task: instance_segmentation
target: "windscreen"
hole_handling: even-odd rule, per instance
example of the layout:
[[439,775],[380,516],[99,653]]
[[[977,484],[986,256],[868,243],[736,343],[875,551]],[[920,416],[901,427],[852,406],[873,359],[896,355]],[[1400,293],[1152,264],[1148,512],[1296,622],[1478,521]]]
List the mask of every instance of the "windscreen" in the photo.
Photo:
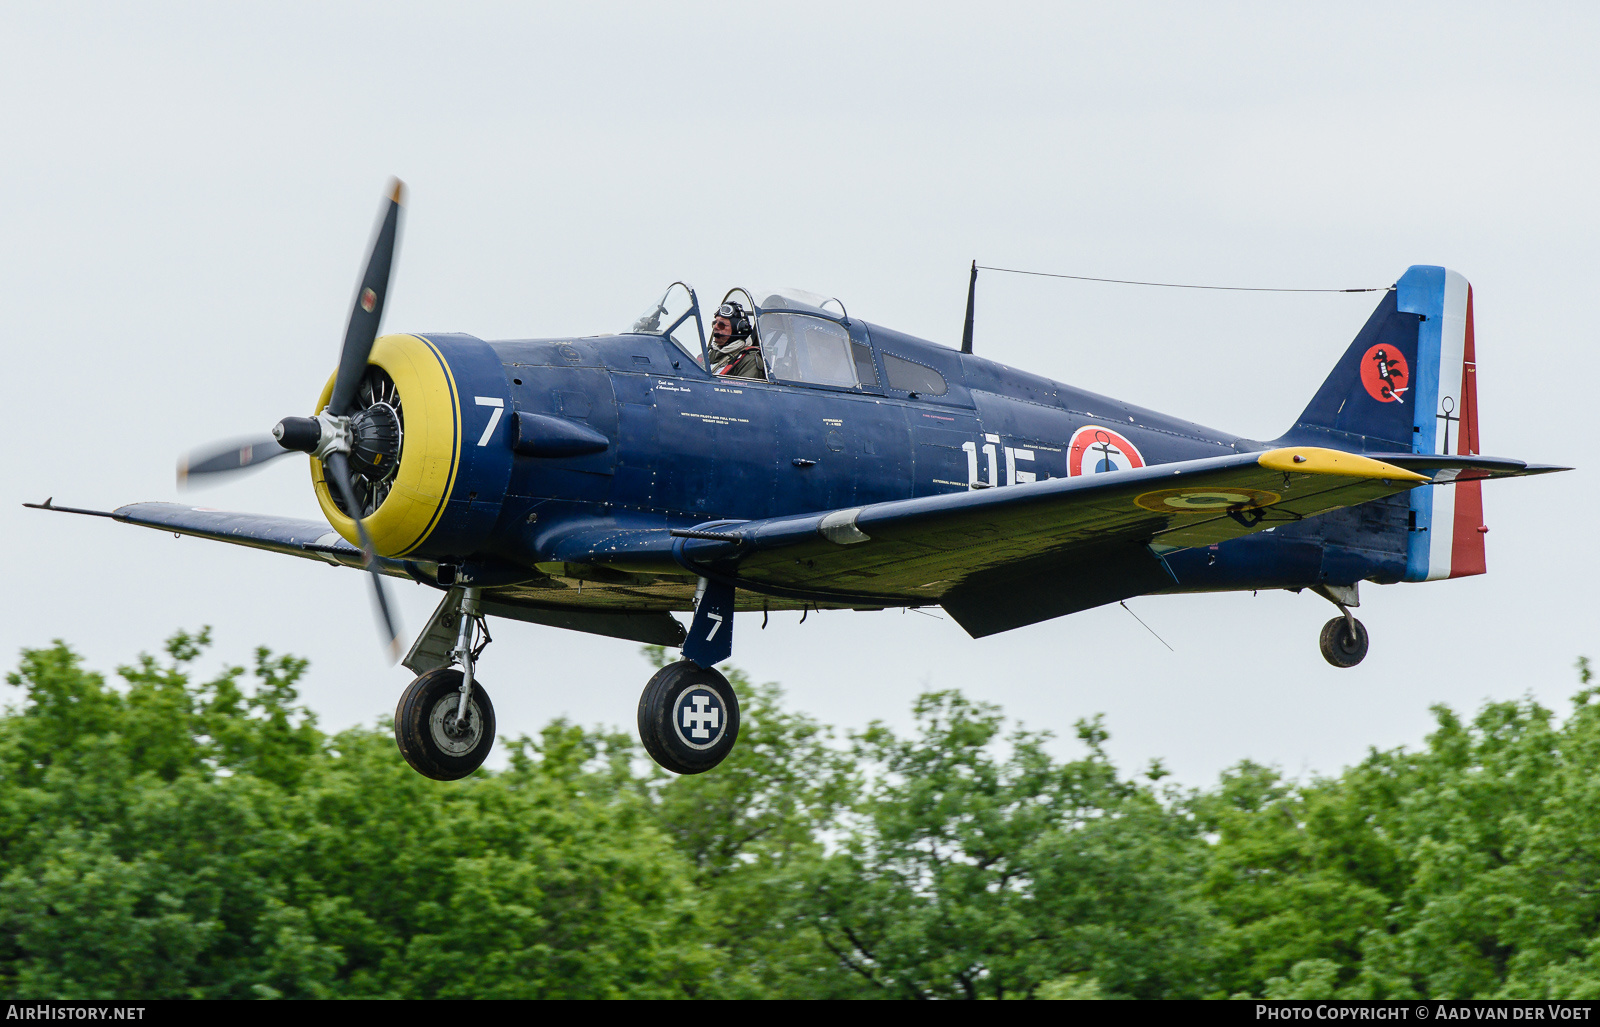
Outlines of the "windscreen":
[[657,303],[633,324],[631,332],[645,334],[665,334],[686,355],[697,364],[703,366],[702,348],[700,334],[701,330],[697,300],[692,289],[682,283],[674,283]]

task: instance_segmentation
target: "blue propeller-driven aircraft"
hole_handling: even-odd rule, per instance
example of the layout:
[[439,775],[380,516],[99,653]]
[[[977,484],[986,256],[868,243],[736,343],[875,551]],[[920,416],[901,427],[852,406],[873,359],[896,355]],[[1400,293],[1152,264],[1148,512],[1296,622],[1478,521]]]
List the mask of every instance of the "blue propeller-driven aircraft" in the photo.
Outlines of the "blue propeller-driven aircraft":
[[[371,571],[385,640],[401,651],[382,578],[405,577],[440,590],[441,602],[403,661],[417,675],[399,699],[394,734],[407,762],[427,777],[457,780],[480,766],[495,739],[493,704],[474,671],[494,616],[675,647],[683,654],[649,681],[638,706],[639,736],[652,758],[674,773],[706,772],[728,755],[739,731],[739,699],[715,666],[731,655],[737,612],[940,606],[972,636],[986,636],[1144,594],[1310,588],[1339,608],[1320,635],[1325,658],[1351,668],[1367,654],[1368,632],[1353,615],[1359,582],[1420,582],[1485,573],[1481,480],[1562,469],[1480,455],[1471,286],[1443,267],[1411,266],[1390,290],[1291,429],[1275,441],[1248,440],[1026,373],[959,351],[863,321],[839,302],[796,291],[729,291],[708,323],[693,289],[678,282],[626,333],[492,342],[461,334],[379,335],[404,193],[396,181],[385,203],[336,368],[308,417],[284,417],[270,436],[196,453],[180,465],[180,479],[247,469],[294,451],[310,454],[311,484],[327,523],[149,502],[103,511],[39,505]],[[687,632],[672,612],[693,611]]]

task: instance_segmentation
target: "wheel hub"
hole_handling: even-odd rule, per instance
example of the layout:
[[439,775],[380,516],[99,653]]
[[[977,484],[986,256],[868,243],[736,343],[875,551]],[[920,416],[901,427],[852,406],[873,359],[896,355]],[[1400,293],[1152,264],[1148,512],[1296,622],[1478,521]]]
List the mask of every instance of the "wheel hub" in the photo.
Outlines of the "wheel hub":
[[441,697],[435,704],[428,718],[430,734],[435,745],[449,755],[460,756],[470,752],[475,748],[482,735],[483,719],[476,700],[469,700],[467,714],[464,723],[456,717],[459,700],[459,693],[449,693]]

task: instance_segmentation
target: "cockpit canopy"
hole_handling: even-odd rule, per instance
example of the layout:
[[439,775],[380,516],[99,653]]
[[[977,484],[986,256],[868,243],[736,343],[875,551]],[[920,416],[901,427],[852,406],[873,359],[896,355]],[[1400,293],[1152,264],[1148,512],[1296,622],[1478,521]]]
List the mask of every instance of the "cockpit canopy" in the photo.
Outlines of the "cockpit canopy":
[[[721,302],[735,301],[755,314],[754,340],[760,348],[768,379],[845,389],[876,388],[878,382],[871,352],[861,331],[853,339],[849,317],[842,301],[799,289],[759,290],[736,288],[728,290]],[[634,323],[633,332],[666,335],[699,366],[707,367],[707,326],[702,319],[696,294],[687,284],[674,282],[654,308]],[[713,373],[725,373],[728,368],[712,365]]]
[[[790,288],[766,293],[764,298],[756,305],[759,311],[787,310],[817,314],[833,319],[848,319],[843,303],[836,298],[829,298],[808,291]],[[837,311],[827,310],[828,304],[836,307]]]

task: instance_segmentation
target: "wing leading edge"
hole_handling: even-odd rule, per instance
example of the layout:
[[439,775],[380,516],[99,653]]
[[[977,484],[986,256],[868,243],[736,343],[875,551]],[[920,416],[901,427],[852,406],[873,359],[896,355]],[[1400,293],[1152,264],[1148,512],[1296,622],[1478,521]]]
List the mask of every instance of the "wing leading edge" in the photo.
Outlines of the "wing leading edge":
[[[128,504],[111,511],[100,511],[54,505],[50,499],[42,504],[23,504],[30,508],[108,518],[116,521],[305,558],[322,560],[334,565],[359,568],[363,566],[361,550],[346,543],[326,522],[227,511],[160,502]],[[387,574],[408,576],[401,562],[379,558]]]
[[[23,504],[31,508],[108,518],[120,522],[325,562],[358,570],[364,567],[362,552],[344,540],[324,522],[237,512],[157,502],[131,504],[109,512],[58,506],[48,500],[42,504]],[[682,643],[685,630],[666,612],[598,612],[531,603],[493,588],[485,588],[483,608],[487,614],[533,623],[654,644],[676,646]],[[379,557],[381,572],[438,587],[422,570],[434,567]]]

